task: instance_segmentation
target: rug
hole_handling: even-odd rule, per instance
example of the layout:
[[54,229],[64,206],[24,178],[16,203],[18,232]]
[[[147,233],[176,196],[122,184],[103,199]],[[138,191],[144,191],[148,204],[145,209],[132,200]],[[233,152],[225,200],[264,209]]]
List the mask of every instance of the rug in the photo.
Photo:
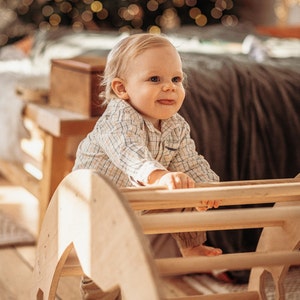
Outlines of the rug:
[[[248,286],[247,284],[235,284],[225,283],[218,280],[210,276],[205,274],[195,275],[184,276],[183,279],[186,283],[192,287],[200,293],[206,295],[227,293],[234,292],[239,292],[246,291]],[[285,278],[284,282],[285,296],[286,300],[300,300],[300,266],[292,266],[288,272]],[[265,281],[265,292],[267,300],[275,300],[274,284],[270,276],[266,276]]]
[[34,245],[35,243],[35,237],[29,232],[24,228],[15,222],[12,218],[7,215],[2,211],[0,211],[0,247],[20,246],[21,245]]

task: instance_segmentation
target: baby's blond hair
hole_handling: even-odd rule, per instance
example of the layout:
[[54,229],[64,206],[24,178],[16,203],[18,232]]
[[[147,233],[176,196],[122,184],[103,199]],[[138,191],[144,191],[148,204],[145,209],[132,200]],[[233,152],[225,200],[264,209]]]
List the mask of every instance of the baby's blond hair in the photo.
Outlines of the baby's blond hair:
[[146,33],[140,34],[134,34],[123,39],[114,46],[110,52],[108,56],[101,84],[104,88],[104,92],[100,95],[103,99],[103,103],[106,104],[113,98],[117,97],[111,87],[112,80],[117,77],[123,78],[125,74],[127,67],[131,60],[146,50],[156,48],[154,47],[170,46],[174,47],[172,43],[164,36],[162,35]]

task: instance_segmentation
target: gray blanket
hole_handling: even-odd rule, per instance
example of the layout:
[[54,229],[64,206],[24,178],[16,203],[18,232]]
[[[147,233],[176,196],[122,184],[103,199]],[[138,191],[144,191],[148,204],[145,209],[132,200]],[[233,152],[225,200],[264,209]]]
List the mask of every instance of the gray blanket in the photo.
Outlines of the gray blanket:
[[207,158],[213,168],[219,175],[222,181],[227,180],[238,180],[295,177],[300,171],[300,59],[292,59],[293,67],[288,67],[285,59],[284,66],[277,62],[258,63],[244,57],[215,55],[198,55],[183,54],[185,71],[188,78],[187,96],[180,113],[187,119],[191,127],[191,131],[199,152]]
[[[188,78],[187,97],[180,112],[191,125],[191,134],[195,141],[198,151],[206,157],[212,168],[220,177],[222,181],[233,180],[262,179],[295,177],[300,171],[300,68],[299,59],[285,60],[274,60],[263,63],[254,62],[246,57],[218,55],[192,55],[183,54],[184,66]],[[209,244],[223,249],[223,253],[228,253],[254,251],[262,229],[248,229],[246,230],[214,231],[207,233]],[[247,282],[249,275],[249,271],[234,271],[229,273],[237,282]]]

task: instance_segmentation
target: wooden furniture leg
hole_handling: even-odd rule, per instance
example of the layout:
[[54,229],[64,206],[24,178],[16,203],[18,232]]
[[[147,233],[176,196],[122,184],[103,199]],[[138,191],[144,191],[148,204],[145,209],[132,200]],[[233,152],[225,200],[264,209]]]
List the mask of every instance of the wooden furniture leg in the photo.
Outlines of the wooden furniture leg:
[[39,228],[41,228],[42,222],[51,198],[55,190],[59,184],[66,175],[66,158],[67,138],[60,137],[56,137],[46,132],[45,131],[43,141],[44,139],[43,165],[42,163],[42,178],[40,184],[40,188],[39,203],[40,207],[39,224]]

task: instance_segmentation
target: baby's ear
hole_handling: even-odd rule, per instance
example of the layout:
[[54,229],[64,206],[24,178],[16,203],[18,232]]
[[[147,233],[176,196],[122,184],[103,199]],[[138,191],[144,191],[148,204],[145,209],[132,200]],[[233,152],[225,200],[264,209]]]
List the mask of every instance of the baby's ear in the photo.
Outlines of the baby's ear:
[[128,93],[126,91],[125,85],[123,80],[119,78],[115,78],[112,80],[111,87],[112,89],[116,95],[120,98],[124,100],[128,100],[129,98]]

